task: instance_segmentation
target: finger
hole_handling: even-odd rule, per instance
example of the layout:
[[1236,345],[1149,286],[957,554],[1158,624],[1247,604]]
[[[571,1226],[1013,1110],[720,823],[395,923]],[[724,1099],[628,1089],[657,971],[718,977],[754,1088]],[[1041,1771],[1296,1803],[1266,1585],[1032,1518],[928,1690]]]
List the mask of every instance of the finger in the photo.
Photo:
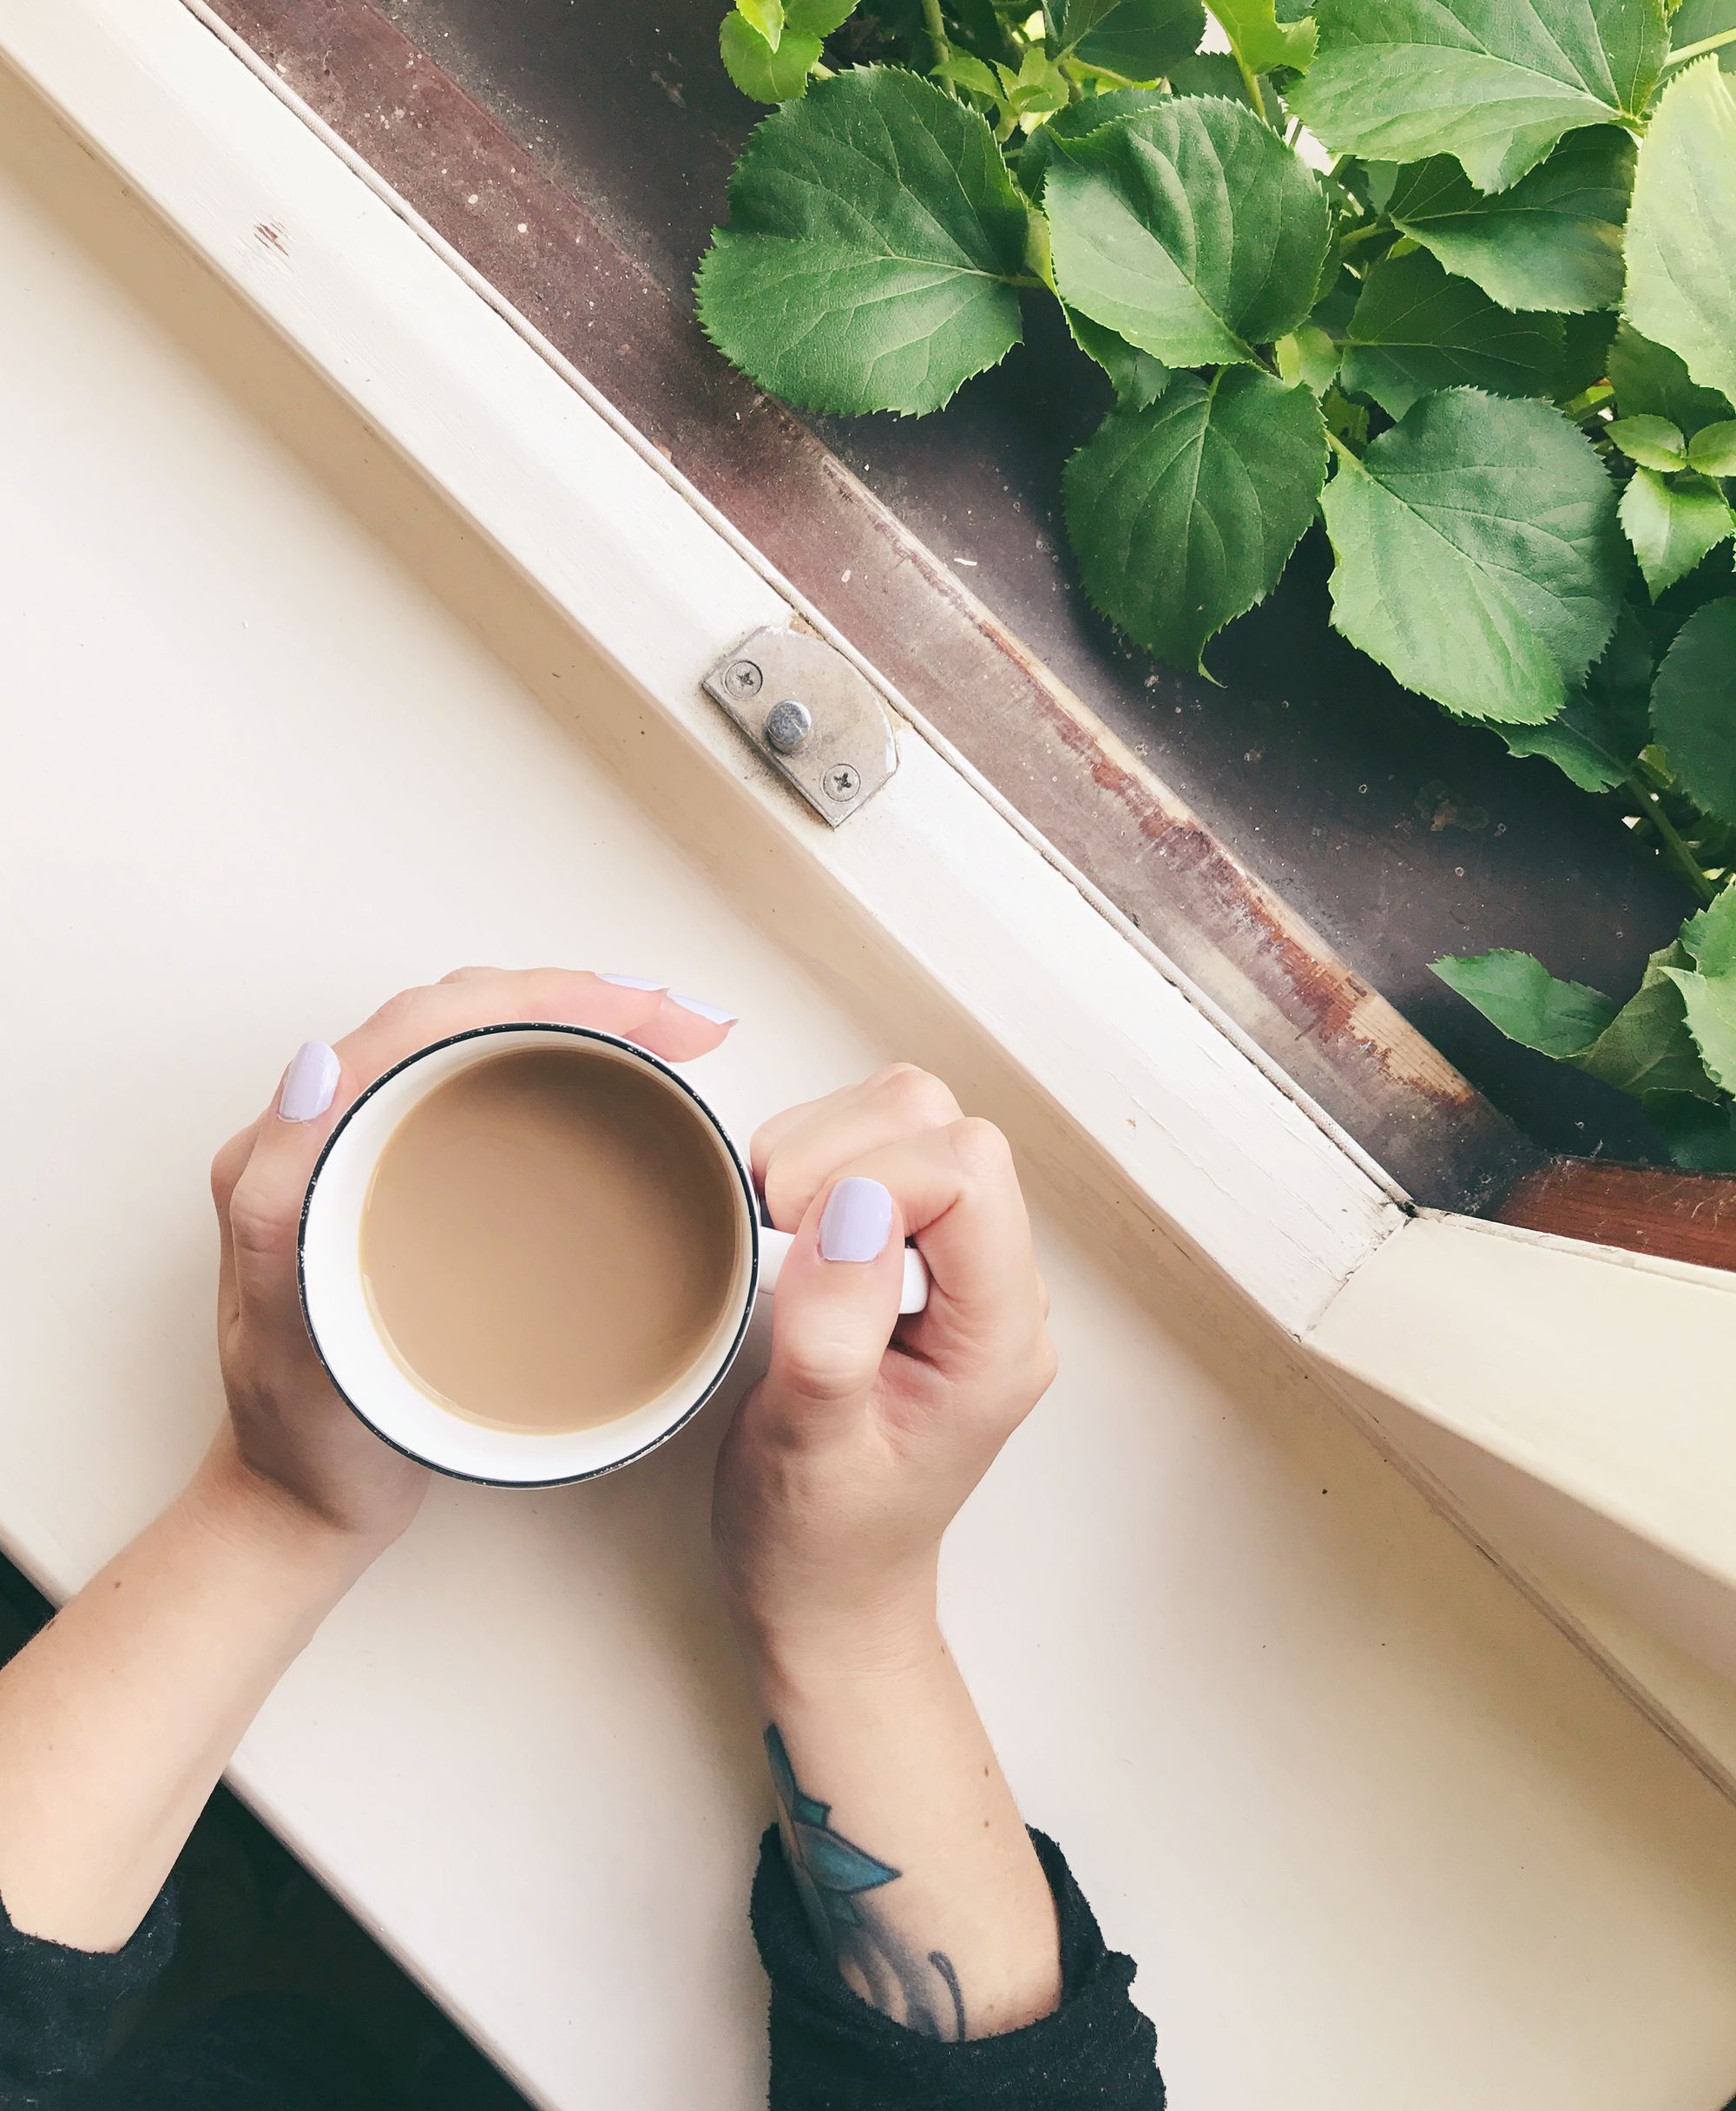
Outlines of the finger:
[[900,1062],[885,1066],[867,1077],[812,1101],[793,1105],[762,1123],[753,1139],[751,1152],[756,1174],[762,1173],[767,1160],[801,1131],[850,1115],[853,1110],[878,1102],[911,1114],[912,1129],[959,1117],[960,1110],[948,1087],[914,1064]]
[[959,1104],[948,1086],[911,1064],[892,1065],[861,1083],[776,1117],[757,1134],[751,1147],[754,1172],[773,1225],[787,1231],[800,1222],[814,1200],[842,1168],[900,1139],[945,1128],[961,1118]]
[[865,1398],[884,1359],[896,1324],[903,1271],[904,1226],[890,1189],[872,1177],[845,1177],[835,1182],[806,1213],[782,1267],[773,1303],[768,1382],[773,1396],[801,1413],[822,1410],[833,1412]]
[[895,1198],[900,1219],[921,1251],[933,1280],[928,1307],[906,1324],[901,1339],[920,1354],[1023,1355],[1042,1326],[1042,1292],[1034,1258],[1029,1222],[1010,1148],[1000,1130],[981,1119],[965,1118],[938,1131],[895,1142],[848,1166],[848,1173],[881,1180]]
[[594,1026],[678,1060],[716,1046],[728,1029],[723,1023],[681,1010],[672,1023],[662,992],[611,984],[589,973],[539,970],[481,975],[401,993],[333,1048],[307,1043],[286,1071],[277,1097],[256,1127],[253,1146],[233,1185],[227,1207],[239,1293],[251,1318],[299,1332],[301,1324],[292,1259],[301,1203],[319,1154],[343,1113],[374,1079],[418,1049],[460,1032],[518,1020]]
[[[734,1013],[700,998],[671,990],[667,984],[651,978],[601,974],[589,977],[599,985],[661,1000],[645,1012],[641,1027],[629,1036],[667,1060],[679,1062],[694,1060],[718,1046],[736,1021]],[[513,970],[480,964],[454,970],[441,978],[441,986],[509,979],[516,975],[542,982],[552,977],[571,980],[569,971],[547,969]]]

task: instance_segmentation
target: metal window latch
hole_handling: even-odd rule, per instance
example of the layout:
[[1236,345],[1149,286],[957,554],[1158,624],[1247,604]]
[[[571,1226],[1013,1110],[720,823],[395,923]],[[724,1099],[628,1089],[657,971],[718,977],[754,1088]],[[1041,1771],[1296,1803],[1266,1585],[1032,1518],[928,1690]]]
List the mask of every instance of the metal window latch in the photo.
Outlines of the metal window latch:
[[838,826],[880,790],[897,769],[898,759],[891,720],[877,691],[852,663],[824,640],[804,632],[766,628],[753,633],[709,671],[702,685],[759,750],[831,826]]

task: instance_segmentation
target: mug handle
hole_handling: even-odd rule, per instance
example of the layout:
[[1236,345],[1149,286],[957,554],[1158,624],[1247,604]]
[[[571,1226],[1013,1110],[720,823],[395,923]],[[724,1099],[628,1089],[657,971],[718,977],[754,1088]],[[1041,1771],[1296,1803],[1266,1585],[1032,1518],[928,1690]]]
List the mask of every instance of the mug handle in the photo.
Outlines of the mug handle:
[[[904,1273],[898,1311],[901,1316],[920,1313],[927,1306],[931,1279],[926,1264],[914,1246],[906,1246],[904,1251]],[[774,1291],[786,1258],[794,1242],[792,1234],[762,1225],[759,1232],[760,1260],[758,1289],[766,1294]]]

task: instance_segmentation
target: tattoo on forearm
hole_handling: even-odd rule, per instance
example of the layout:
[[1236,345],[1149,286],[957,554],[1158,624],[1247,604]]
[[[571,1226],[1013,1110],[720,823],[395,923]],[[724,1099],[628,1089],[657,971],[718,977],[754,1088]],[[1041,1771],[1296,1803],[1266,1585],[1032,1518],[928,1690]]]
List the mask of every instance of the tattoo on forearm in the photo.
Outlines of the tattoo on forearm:
[[924,1952],[898,1930],[875,1895],[903,1873],[844,1838],[830,1823],[830,1806],[808,1795],[797,1783],[782,1735],[774,1723],[764,1736],[781,1816],[783,1836],[792,1877],[817,1937],[838,1964],[840,1973],[865,2000],[907,2027],[939,2040],[957,2041],[967,2035],[965,2003],[956,1969],[948,1955],[937,1950]]

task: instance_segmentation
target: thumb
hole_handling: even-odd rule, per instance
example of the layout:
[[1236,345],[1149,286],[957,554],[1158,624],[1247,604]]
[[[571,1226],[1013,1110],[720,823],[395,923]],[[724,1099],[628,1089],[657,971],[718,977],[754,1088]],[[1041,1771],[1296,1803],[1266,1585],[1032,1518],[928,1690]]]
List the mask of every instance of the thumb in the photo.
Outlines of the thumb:
[[897,1321],[904,1266],[904,1227],[891,1192],[878,1180],[848,1175],[838,1179],[810,1206],[780,1272],[773,1305],[773,1344],[767,1380],[783,1397],[797,1404],[832,1407],[865,1397],[877,1376]]

